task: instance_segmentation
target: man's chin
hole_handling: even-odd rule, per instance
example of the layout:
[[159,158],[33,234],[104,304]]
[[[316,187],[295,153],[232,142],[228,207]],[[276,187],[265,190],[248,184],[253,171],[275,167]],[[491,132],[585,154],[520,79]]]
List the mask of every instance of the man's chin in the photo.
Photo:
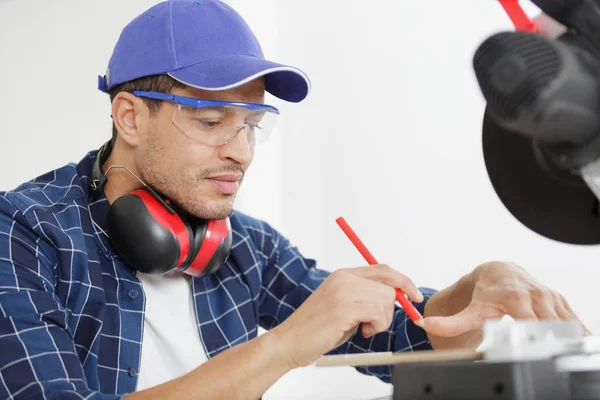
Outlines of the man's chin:
[[199,218],[208,220],[213,219],[224,219],[230,216],[233,211],[233,207],[231,203],[221,204],[213,206],[200,205],[196,205],[192,207],[186,209],[187,212]]

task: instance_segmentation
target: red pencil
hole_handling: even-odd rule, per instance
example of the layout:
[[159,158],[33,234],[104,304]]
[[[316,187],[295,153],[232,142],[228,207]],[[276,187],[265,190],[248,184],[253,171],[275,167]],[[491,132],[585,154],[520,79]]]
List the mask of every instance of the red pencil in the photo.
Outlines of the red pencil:
[[[343,217],[339,217],[336,221],[340,227],[369,264],[370,265],[380,264],[377,261],[367,248],[348,224]],[[402,290],[396,287],[396,299],[400,304],[414,324],[422,328],[424,327],[423,317],[410,301],[406,298]]]

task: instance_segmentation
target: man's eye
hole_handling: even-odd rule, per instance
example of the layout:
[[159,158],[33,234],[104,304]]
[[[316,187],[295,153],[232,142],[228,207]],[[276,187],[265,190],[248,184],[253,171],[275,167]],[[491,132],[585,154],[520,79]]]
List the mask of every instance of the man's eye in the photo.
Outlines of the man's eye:
[[203,128],[212,129],[220,125],[220,121],[214,121],[198,120],[198,122]]

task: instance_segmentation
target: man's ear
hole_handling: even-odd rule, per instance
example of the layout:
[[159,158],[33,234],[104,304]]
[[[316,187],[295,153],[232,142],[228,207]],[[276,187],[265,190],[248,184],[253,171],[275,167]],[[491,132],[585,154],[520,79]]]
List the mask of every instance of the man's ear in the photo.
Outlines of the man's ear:
[[143,104],[142,100],[128,92],[119,92],[112,101],[112,116],[114,124],[122,139],[126,141],[130,145],[135,146],[139,144],[139,128],[136,123],[136,114],[142,110]]

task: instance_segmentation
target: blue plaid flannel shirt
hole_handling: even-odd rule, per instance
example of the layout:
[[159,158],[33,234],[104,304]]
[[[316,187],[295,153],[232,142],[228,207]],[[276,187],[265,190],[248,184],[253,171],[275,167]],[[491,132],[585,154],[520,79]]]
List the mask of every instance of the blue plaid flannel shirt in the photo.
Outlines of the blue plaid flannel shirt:
[[[27,182],[10,191],[0,192],[0,398],[113,399],[135,391],[140,361],[145,302],[143,288],[134,271],[121,261],[95,223],[104,231],[109,204],[103,195],[91,200],[88,191],[92,163],[97,153],[93,150],[78,164],[72,163]],[[303,257],[287,240],[266,223],[234,211],[231,219],[233,234],[233,249],[229,258],[215,275],[193,280],[192,287],[197,315],[197,324],[203,344],[209,358],[235,345],[255,338],[259,326],[269,329],[284,321],[330,273],[316,268],[314,261]],[[332,353],[417,350],[431,348],[424,332],[413,324],[399,307],[389,330],[366,340],[358,333]],[[390,381],[390,367],[370,367],[357,370],[378,377],[386,382]],[[424,294],[427,300],[434,291],[424,288]],[[424,302],[416,307],[423,313]]]

